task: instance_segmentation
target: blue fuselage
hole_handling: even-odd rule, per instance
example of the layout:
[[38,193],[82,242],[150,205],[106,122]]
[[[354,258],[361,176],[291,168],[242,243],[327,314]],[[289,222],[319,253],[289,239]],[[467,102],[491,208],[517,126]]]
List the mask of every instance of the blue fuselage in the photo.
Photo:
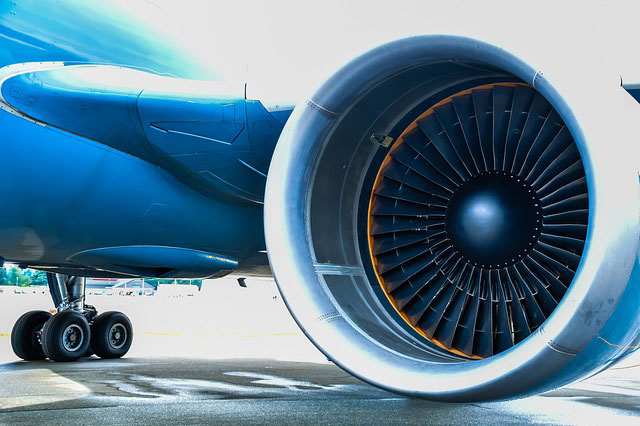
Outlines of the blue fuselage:
[[[6,2],[0,3],[0,91],[5,102],[0,113],[0,257],[7,261],[64,272],[91,275],[205,276],[232,270],[260,273],[269,272],[264,243],[262,198],[271,154],[291,108],[269,109],[257,100],[246,99],[244,85],[236,85],[237,90],[222,90],[220,85],[195,80],[219,80],[221,76],[184,52],[165,31],[152,16],[163,13],[150,4],[137,5],[136,15],[114,4],[65,1],[24,3]],[[200,258],[213,259],[215,266],[200,262]],[[100,76],[105,74],[111,82],[104,82]]]

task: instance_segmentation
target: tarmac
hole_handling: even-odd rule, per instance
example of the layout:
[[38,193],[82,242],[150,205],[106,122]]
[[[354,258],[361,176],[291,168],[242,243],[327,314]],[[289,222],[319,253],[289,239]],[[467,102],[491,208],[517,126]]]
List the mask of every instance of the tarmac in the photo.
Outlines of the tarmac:
[[[524,424],[619,425],[640,424],[640,356],[633,355],[615,367],[585,381],[538,396],[514,401],[467,404],[446,404],[406,398],[375,388],[352,377],[324,358],[304,337],[289,318],[271,283],[254,284],[240,291],[232,281],[214,288],[216,297],[208,297],[205,293],[184,299],[96,297],[95,304],[123,310],[129,314],[136,328],[136,337],[130,354],[121,360],[101,360],[93,356],[75,363],[19,362],[11,352],[7,332],[0,332],[0,424],[98,424],[102,425],[165,424],[282,424],[303,425],[384,424],[503,425]],[[0,300],[5,313],[0,318],[0,325],[11,327],[10,317],[48,301],[40,296],[22,295]],[[224,308],[226,297],[242,295],[244,309],[234,317]]]
[[374,388],[350,376],[332,364],[282,361],[259,359],[207,360],[190,358],[127,358],[120,360],[89,359],[75,363],[27,362],[8,363],[1,366],[2,390],[0,394],[0,424],[65,424],[133,425],[138,424],[171,425],[182,424],[261,425],[265,424],[292,425],[312,424],[317,425],[372,424],[399,425],[502,425],[525,424],[619,425],[640,424],[640,368],[615,370],[581,383],[539,396],[515,401],[473,404],[447,404],[405,398]]

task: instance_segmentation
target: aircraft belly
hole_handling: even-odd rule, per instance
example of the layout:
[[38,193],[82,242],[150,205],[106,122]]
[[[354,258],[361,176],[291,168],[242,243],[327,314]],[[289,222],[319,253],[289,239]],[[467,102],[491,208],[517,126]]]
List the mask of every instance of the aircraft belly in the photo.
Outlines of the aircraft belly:
[[135,157],[94,141],[48,126],[31,122],[12,114],[0,111],[0,149],[2,153],[0,172],[0,199],[4,201],[0,214],[0,256],[4,259],[32,265],[73,265],[69,258],[76,253],[86,250],[108,247],[141,245],[171,247],[203,251],[239,261],[249,256],[255,247],[264,247],[262,207],[233,205],[203,195],[187,187],[161,168]]

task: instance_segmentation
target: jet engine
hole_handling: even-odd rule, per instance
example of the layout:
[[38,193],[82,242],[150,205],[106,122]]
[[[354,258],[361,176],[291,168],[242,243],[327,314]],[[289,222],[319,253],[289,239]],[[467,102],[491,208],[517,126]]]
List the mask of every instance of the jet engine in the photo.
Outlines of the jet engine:
[[303,332],[332,362],[368,383],[397,393],[443,401],[470,401],[514,398],[542,392],[597,373],[635,349],[639,341],[640,273],[638,262],[640,195],[636,147],[640,131],[640,106],[620,84],[620,80],[592,70],[571,71],[570,64],[553,63],[544,69],[496,46],[467,37],[432,35],[399,39],[364,53],[337,71],[295,109],[278,142],[270,168],[265,199],[266,240],[271,266],[284,300]]

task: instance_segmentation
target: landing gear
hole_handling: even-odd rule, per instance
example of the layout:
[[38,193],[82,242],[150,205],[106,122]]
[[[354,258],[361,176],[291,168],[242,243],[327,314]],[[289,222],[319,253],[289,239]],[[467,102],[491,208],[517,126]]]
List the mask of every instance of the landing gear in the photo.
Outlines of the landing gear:
[[91,337],[90,327],[88,322],[82,314],[74,311],[67,310],[58,313],[51,318],[44,326],[41,339],[44,352],[49,359],[60,362],[76,361],[84,355],[89,345]]
[[26,361],[42,360],[46,358],[41,343],[41,336],[42,330],[46,322],[50,319],[52,315],[45,311],[30,311],[21,316],[15,324],[11,334],[11,343],[14,353],[19,357]]
[[92,328],[92,346],[96,355],[104,359],[119,358],[126,354],[130,347],[132,342],[132,326],[127,316],[119,312],[105,312],[97,317],[94,322]]
[[54,315],[44,311],[31,311],[19,318],[14,327],[11,336],[12,348],[17,356],[27,361],[48,359],[61,362],[72,361],[95,354],[103,359],[120,358],[127,353],[132,343],[133,332],[131,324],[127,316],[119,312],[108,312],[98,315],[95,307],[84,304],[85,294],[85,278],[58,274],[46,273],[52,298],[58,312]]

